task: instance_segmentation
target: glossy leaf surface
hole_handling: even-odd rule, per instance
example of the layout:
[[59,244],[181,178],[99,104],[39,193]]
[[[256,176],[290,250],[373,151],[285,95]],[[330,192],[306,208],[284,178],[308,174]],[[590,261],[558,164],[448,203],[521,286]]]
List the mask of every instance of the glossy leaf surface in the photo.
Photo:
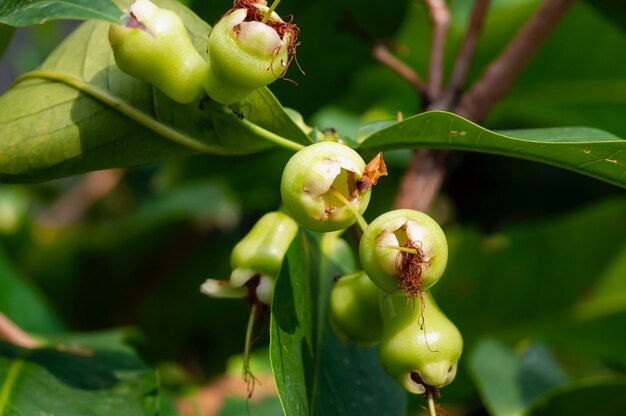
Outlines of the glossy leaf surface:
[[606,181],[622,187],[626,187],[626,141],[601,130],[574,127],[520,130],[515,130],[498,132],[488,130],[452,113],[440,112],[426,112],[385,127],[359,139],[361,149],[381,150],[408,147],[421,147],[463,150],[490,153],[532,160],[568,169]]
[[126,19],[124,13],[110,0],[4,0],[0,5],[0,23],[15,26],[25,26],[29,25],[40,24],[50,20],[63,19],[98,19],[118,23],[122,22]]
[[[54,51],[38,70],[19,80],[0,100],[0,181],[9,182],[40,181],[104,168],[136,165],[191,154],[195,151],[222,154],[239,154],[256,152],[272,145],[245,127],[240,117],[295,141],[308,142],[307,137],[285,112],[278,102],[267,89],[258,89],[237,106],[237,116],[229,110],[196,102],[188,105],[177,104],[149,84],[124,74],[116,67],[108,40],[108,24],[103,22],[87,22],[81,26]],[[184,6],[173,0],[161,0],[154,3],[177,12],[184,22],[195,47],[204,56],[209,26]],[[127,6],[130,1],[120,1],[120,5]]]
[[[0,415],[7,416],[49,414],[91,416],[128,415],[153,415],[158,413],[158,385],[154,372],[148,368],[129,350],[121,347],[93,349],[82,347],[68,339],[73,346],[43,348],[28,350],[0,342]],[[110,337],[106,337],[105,343],[109,344]]]
[[330,330],[327,313],[329,293],[334,275],[349,273],[354,266],[349,265],[352,254],[344,241],[327,235],[321,238],[302,233],[291,245],[276,286],[272,310],[270,354],[274,373],[285,415],[340,415],[369,414],[401,415],[406,404],[404,391],[384,373],[378,361],[377,348],[361,348],[350,342],[342,343]]

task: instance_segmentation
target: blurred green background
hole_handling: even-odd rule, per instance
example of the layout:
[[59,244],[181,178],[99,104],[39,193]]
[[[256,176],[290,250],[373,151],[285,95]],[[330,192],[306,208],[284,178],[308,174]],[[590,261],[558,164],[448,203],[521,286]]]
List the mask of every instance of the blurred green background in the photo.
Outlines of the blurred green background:
[[[163,383],[174,395],[187,394],[226,371],[228,358],[241,352],[248,311],[242,302],[210,300],[199,294],[199,285],[207,278],[225,278],[230,274],[229,251],[262,214],[280,206],[279,180],[288,152],[274,151],[242,157],[197,156],[123,171],[108,171],[31,186],[0,186],[0,309],[24,328],[37,334],[135,327],[133,342],[145,361],[162,369]],[[444,187],[433,211],[449,235],[451,259],[445,279],[433,290],[441,307],[461,329],[467,343],[457,380],[442,392],[449,414],[624,414],[626,405],[626,197],[623,190],[587,177],[537,163],[489,155],[453,153]],[[337,128],[342,136],[354,137],[360,124],[417,112],[420,99],[402,79],[370,58],[371,40],[395,40],[398,55],[425,76],[431,35],[428,16],[422,1],[391,2],[322,0],[313,2],[283,1],[279,14],[292,14],[302,33],[297,58],[306,76],[293,67],[288,74],[298,85],[280,80],[270,87],[284,105],[299,110],[311,126]],[[555,126],[587,126],[603,129],[626,139],[626,10],[619,2],[577,2],[502,102],[493,110],[485,125],[493,130]],[[17,30],[0,60],[0,93],[17,75],[36,67],[76,24],[54,22]],[[469,77],[474,81],[540,2],[535,0],[493,0]],[[389,209],[410,154],[399,150],[387,156],[390,176],[381,180],[365,217],[370,220]],[[452,16],[446,58],[448,72],[467,23],[472,2],[449,0]],[[221,0],[184,1],[211,24],[230,7],[230,2]],[[253,409],[253,415],[276,414],[276,399]],[[242,401],[227,402],[222,414],[242,414]],[[86,183],[111,185],[96,197],[85,190]],[[0,27],[0,54],[12,32]]]

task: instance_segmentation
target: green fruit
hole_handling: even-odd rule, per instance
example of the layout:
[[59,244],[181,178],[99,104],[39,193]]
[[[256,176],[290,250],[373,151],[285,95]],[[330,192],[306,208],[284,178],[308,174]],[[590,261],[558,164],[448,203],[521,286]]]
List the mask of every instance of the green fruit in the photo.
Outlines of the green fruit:
[[[281,195],[285,208],[300,225],[310,230],[322,232],[337,231],[348,227],[356,222],[357,218],[351,209],[346,206],[345,201],[349,202],[355,210],[362,214],[367,207],[370,197],[370,189],[363,192],[357,191],[357,181],[362,178],[365,168],[365,163],[358,153],[344,145],[332,142],[321,142],[309,146],[295,154],[288,162],[283,172],[281,183]],[[337,197],[338,192],[342,198]]]
[[251,283],[254,278],[258,277],[254,287],[256,298],[266,304],[270,305],[275,281],[281,268],[285,254],[298,231],[298,227],[294,220],[286,214],[281,212],[271,212],[263,216],[240,242],[236,244],[231,254],[231,265],[233,269],[229,281],[208,279],[202,286],[202,292],[212,297],[245,297],[248,293],[247,284]]
[[[255,89],[269,84],[282,76],[288,65],[290,48],[295,37],[292,24],[286,23],[273,11],[268,22],[275,26],[258,21],[268,10],[267,6],[252,3],[249,8],[241,8],[232,11],[215,24],[209,35],[208,43],[209,70],[203,86],[207,93],[213,100],[222,104],[232,104],[240,101]],[[275,28],[278,23],[286,29],[279,32]]]
[[330,314],[331,326],[338,336],[343,339],[349,338],[363,345],[372,345],[379,342],[382,334],[382,320],[378,306],[380,290],[375,286],[364,272],[360,271],[349,275],[344,276],[335,282],[331,291],[330,300]]
[[[208,70],[207,63],[193,46],[183,23],[178,15],[172,11],[159,8],[148,0],[136,0],[131,6],[131,21],[135,25],[111,25],[109,32],[109,40],[112,47],[117,66],[127,74],[146,81],[152,84],[173,100],[182,103],[189,103],[203,95],[203,83]],[[144,25],[145,30],[139,26]]]
[[[399,288],[410,296],[418,295],[420,291],[425,291],[437,282],[444,272],[447,263],[448,253],[447,241],[441,228],[432,218],[422,212],[406,209],[402,209],[388,212],[375,219],[368,227],[362,237],[359,249],[359,254],[363,269],[376,285],[387,294]],[[398,246],[414,250],[419,254],[411,254],[397,250]]]
[[428,386],[438,389],[452,382],[456,374],[458,361],[462,352],[463,343],[460,331],[440,310],[429,293],[411,300],[401,294],[382,295],[380,307],[383,323],[383,333],[379,353],[381,363],[386,372],[408,391],[415,394],[423,394]]

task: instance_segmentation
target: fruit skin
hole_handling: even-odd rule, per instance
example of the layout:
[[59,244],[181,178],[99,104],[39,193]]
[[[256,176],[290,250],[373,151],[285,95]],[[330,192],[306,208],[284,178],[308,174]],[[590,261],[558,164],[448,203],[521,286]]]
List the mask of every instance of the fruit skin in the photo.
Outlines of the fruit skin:
[[173,100],[180,103],[189,103],[204,95],[203,85],[208,69],[207,63],[194,47],[179,16],[172,11],[159,8],[148,0],[136,0],[131,6],[132,15],[150,30],[120,25],[110,25],[109,38],[117,66],[127,74],[146,81],[152,84]]
[[255,289],[256,299],[265,304],[271,304],[275,281],[282,266],[284,257],[299,228],[293,219],[288,215],[282,212],[270,212],[261,217],[241,241],[235,245],[231,253],[231,265],[233,269],[229,281],[209,279],[202,285],[201,291],[209,296],[225,298],[238,297],[244,297],[248,295],[247,283],[256,276],[260,279]]
[[383,246],[399,246],[404,242],[398,240],[394,232],[400,230],[399,234],[403,235],[400,240],[407,238],[401,229],[408,224],[413,239],[424,252],[426,263],[422,268],[422,275],[423,281],[421,289],[425,291],[437,282],[445,270],[448,257],[448,249],[446,237],[438,223],[427,215],[418,211],[406,209],[400,209],[385,213],[371,222],[362,237],[359,249],[359,254],[363,269],[376,285],[387,294],[398,289],[398,283],[396,277],[399,273],[397,266],[398,250],[390,249]]
[[284,206],[289,213],[301,226],[314,231],[323,232],[336,231],[344,229],[355,223],[357,219],[351,210],[329,192],[332,185],[347,198],[358,212],[362,214],[367,207],[371,193],[370,188],[364,192],[356,192],[356,183],[363,175],[366,164],[358,153],[344,145],[333,142],[321,142],[309,146],[298,152],[289,160],[283,172],[281,183],[281,194]]
[[422,295],[424,304],[423,319],[423,328],[420,327],[421,298],[411,300],[402,294],[392,294],[380,296],[380,309],[383,321],[383,332],[379,352],[380,361],[386,372],[408,391],[415,394],[425,393],[425,386],[413,380],[410,373],[416,373],[425,384],[438,389],[452,382],[456,374],[457,364],[462,352],[463,345],[462,336],[454,324],[440,311],[429,292]]
[[334,284],[330,296],[330,316],[331,326],[337,335],[343,339],[351,339],[364,346],[374,345],[380,341],[382,334],[382,320],[379,309],[379,297],[380,291],[363,271],[340,277]]
[[[244,21],[250,10],[243,8],[232,11],[215,24],[209,35],[208,44],[209,70],[204,82],[204,87],[208,95],[216,102],[227,105],[239,102],[257,88],[266,86],[282,76],[286,69],[289,58],[289,43],[293,34],[286,32],[282,40],[274,28],[257,21]],[[276,13],[272,13],[271,19],[277,22],[283,22]],[[268,10],[267,6],[254,5],[264,11]]]

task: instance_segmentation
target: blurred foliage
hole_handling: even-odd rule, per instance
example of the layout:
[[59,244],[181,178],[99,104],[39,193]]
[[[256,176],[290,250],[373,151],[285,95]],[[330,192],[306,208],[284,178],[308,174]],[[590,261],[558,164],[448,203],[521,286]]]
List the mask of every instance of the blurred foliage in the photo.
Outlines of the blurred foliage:
[[[461,329],[467,344],[456,382],[442,390],[445,407],[467,412],[502,414],[576,414],[581,408],[597,414],[622,414],[626,408],[623,377],[626,370],[626,201],[622,190],[596,180],[537,163],[482,154],[456,153],[451,156],[450,173],[432,214],[447,224],[451,256],[446,277],[433,289],[440,306]],[[176,402],[228,371],[227,359],[242,351],[248,310],[243,302],[207,299],[199,294],[199,285],[207,278],[225,278],[230,274],[229,251],[263,213],[280,207],[279,178],[289,152],[274,151],[250,156],[222,157],[204,155],[128,170],[114,190],[92,204],[68,225],[46,223],[51,207],[84,179],[84,175],[30,187],[0,186],[0,309],[25,328],[52,340],[70,340],[60,331],[90,331],[114,327],[135,327],[130,341],[150,365],[158,366],[166,394],[162,402],[162,414],[176,414]],[[401,78],[370,59],[371,39],[394,39],[396,53],[425,76],[430,42],[429,18],[422,2],[335,2],[324,0],[315,2],[282,2],[280,14],[293,13],[302,33],[298,59],[307,76],[299,74],[295,64],[288,73],[300,86],[278,81],[272,88],[284,104],[303,112],[308,123],[321,128],[336,127],[342,137],[354,139],[362,123],[419,112],[420,100]],[[626,40],[618,2],[578,2],[506,98],[486,122],[489,128],[528,128],[570,125],[595,127],[625,137],[626,79]],[[469,77],[474,81],[536,7],[538,0],[494,0]],[[64,35],[67,25],[60,23],[19,30],[1,63],[19,73],[34,68]],[[391,176],[381,179],[365,217],[370,220],[390,208],[409,153],[401,150],[385,153]],[[470,1],[449,0],[452,16],[446,60],[448,72],[470,16]],[[211,24],[231,5],[227,0],[184,1]],[[277,414],[277,399],[272,396],[250,407],[252,415]],[[246,402],[240,397],[226,398],[221,415],[245,414]],[[267,347],[268,337],[260,337],[256,346]],[[0,27],[0,50],[5,35]],[[410,400],[416,410],[423,403]]]

